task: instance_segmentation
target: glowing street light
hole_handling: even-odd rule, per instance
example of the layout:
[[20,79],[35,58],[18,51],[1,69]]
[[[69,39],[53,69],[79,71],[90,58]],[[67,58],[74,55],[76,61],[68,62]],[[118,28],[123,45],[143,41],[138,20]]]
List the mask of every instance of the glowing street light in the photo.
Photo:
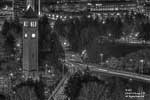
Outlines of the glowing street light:
[[60,16],[60,20],[61,19],[64,17]]
[[51,70],[49,68],[48,73],[51,73]]
[[105,21],[103,20],[102,24],[105,24]]
[[15,60],[20,61],[20,58],[19,57]]
[[140,71],[143,75],[143,70],[144,60],[142,59],[140,60],[141,66],[139,66],[139,73]]
[[68,17],[71,19],[72,19],[72,16]]
[[134,61],[132,60],[134,59],[129,59],[130,62]]
[[64,45],[67,45],[66,41],[65,40]]
[[101,64],[101,66],[103,62],[103,58],[104,54],[102,53],[100,53]]
[[14,74],[12,72],[9,74],[11,78],[12,76],[13,78]]
[[59,16],[60,15],[56,15],[57,19]]
[[48,71],[48,64],[45,64],[45,75]]
[[133,81],[132,77],[131,79],[130,77],[129,81]]
[[22,68],[19,68],[19,71],[22,71]]
[[20,43],[16,43],[18,44],[15,46],[20,47],[21,46]]
[[68,18],[66,17],[68,16],[64,16],[64,19]]
[[109,62],[107,59],[106,61],[107,65]]

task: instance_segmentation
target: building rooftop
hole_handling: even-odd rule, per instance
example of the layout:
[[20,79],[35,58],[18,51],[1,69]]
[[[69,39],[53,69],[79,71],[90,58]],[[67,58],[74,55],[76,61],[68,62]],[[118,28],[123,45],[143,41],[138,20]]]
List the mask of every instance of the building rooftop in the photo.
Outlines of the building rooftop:
[[23,18],[37,18],[38,17],[36,13],[34,11],[31,6],[25,11]]

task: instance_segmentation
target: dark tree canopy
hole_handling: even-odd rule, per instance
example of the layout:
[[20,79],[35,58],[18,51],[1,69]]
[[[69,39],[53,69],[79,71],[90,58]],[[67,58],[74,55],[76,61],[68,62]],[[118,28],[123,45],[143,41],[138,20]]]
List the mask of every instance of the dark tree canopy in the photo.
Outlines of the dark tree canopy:
[[62,59],[64,59],[64,51],[59,40],[59,37],[57,33],[52,31],[51,27],[50,29],[49,21],[47,17],[48,16],[43,16],[39,21],[39,62],[40,66],[42,66],[46,63],[50,66],[54,66],[56,70],[62,71],[62,67],[61,69],[62,65],[61,62],[59,61],[60,57]]
[[[32,95],[32,98],[38,98],[38,100],[43,100],[45,98],[44,91],[45,83],[44,85],[43,81],[39,80],[41,81],[34,81],[30,79],[17,85],[14,89],[15,92],[16,90],[16,94],[17,92],[19,96],[20,95],[24,100],[28,100],[26,99],[30,97],[25,97],[23,93],[22,95],[19,91],[24,91],[24,93],[29,93],[27,92],[33,93],[34,91],[35,95]],[[28,94],[27,96],[29,96]],[[27,89],[24,89],[25,88]],[[29,90],[31,91],[28,91]]]

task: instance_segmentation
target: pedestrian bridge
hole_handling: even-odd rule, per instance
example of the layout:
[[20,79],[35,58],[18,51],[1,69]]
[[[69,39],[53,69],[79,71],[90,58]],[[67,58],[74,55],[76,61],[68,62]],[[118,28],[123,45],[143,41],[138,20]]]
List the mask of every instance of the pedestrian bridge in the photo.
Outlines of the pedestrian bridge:
[[107,68],[103,68],[101,65],[91,64],[84,64],[79,62],[67,61],[64,63],[68,66],[71,71],[71,72],[75,72],[79,70],[81,70],[81,71],[87,68],[87,65],[92,74],[96,76],[103,75],[114,76],[122,78],[130,79],[134,80],[139,81],[150,83],[150,76],[148,75],[141,74],[130,72],[119,70],[115,70]]
[[72,74],[80,70],[81,71],[85,70],[86,68],[87,70],[87,65],[89,69],[92,74],[93,75],[99,78],[99,76],[103,75],[114,76],[122,78],[131,79],[138,81],[140,81],[150,83],[150,76],[146,75],[139,74],[125,71],[114,70],[105,68],[103,68],[99,65],[85,64],[77,62],[69,61],[65,61],[65,63],[67,66],[69,70],[69,71],[63,78],[53,92],[49,97],[48,100],[63,100],[64,95],[63,93],[65,85],[67,82],[67,81]]

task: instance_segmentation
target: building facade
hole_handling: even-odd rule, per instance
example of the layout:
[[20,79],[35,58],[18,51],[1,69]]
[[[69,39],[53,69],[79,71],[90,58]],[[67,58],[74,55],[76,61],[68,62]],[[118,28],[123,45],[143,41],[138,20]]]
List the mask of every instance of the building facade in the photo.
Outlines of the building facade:
[[144,10],[146,11],[144,11],[146,15],[150,17],[150,0],[145,0],[144,6]]
[[38,5],[40,0],[14,0],[14,10],[15,16],[22,17],[23,16],[26,9],[29,4],[30,4],[35,12],[38,13],[39,7]]
[[25,9],[26,11],[26,5],[27,7],[26,3],[27,4],[26,0],[14,0],[14,16],[22,17],[23,16]]
[[122,12],[129,11],[134,10],[132,11],[136,10],[136,2],[130,1],[102,1],[102,2],[91,4],[93,5],[89,6],[90,11],[93,12]]
[[36,14],[31,7],[30,7],[26,13],[25,11],[25,14],[22,19],[23,27],[23,72],[25,76],[25,79],[32,78],[37,79],[38,77],[38,19]]
[[14,17],[13,4],[13,0],[2,0],[4,1],[0,1],[0,19],[7,18]]

